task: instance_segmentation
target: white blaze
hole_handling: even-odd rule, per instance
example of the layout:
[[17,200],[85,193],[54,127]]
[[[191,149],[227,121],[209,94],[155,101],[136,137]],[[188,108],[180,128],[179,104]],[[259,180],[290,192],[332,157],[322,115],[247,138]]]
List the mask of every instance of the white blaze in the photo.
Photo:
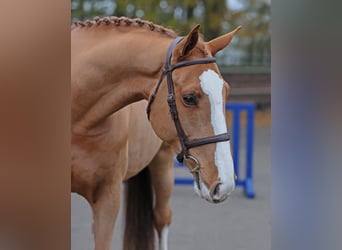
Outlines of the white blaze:
[[[222,92],[224,83],[217,73],[212,70],[207,70],[201,74],[199,78],[202,89],[204,93],[208,95],[210,103],[211,113],[211,122],[215,135],[221,134],[227,132],[227,128],[225,118],[223,111],[223,101]],[[218,168],[219,178],[222,183],[220,187],[220,192],[227,192],[229,193],[233,191],[235,187],[234,172],[234,167],[230,149],[230,141],[225,141],[216,143],[215,163]]]

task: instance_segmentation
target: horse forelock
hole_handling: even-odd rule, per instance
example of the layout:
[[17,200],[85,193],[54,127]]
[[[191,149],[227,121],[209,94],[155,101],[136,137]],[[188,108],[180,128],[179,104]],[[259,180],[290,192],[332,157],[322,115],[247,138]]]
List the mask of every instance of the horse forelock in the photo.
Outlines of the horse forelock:
[[172,38],[173,38],[177,37],[177,33],[172,30],[159,25],[157,25],[149,21],[139,19],[139,18],[132,19],[127,17],[121,17],[112,16],[108,17],[104,17],[102,18],[98,17],[94,17],[93,20],[77,21],[73,23],[72,28],[79,27],[87,27],[98,26],[100,27],[104,25],[108,26],[110,25],[114,28],[119,26],[122,27],[127,27],[146,28],[151,31],[160,32],[158,33],[164,34]]

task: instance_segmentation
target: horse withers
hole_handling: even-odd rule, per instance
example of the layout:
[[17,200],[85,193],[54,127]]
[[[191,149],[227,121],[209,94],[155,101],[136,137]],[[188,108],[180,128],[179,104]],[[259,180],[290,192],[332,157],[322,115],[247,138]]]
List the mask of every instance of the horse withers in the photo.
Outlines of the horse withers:
[[[140,185],[147,185],[144,193],[155,192],[156,200],[152,214],[153,194],[149,202],[141,200],[139,206],[147,205],[146,211],[150,210],[149,214],[135,217],[144,221],[153,221],[159,235],[160,249],[167,249],[167,228],[171,221],[171,211],[168,204],[173,184],[172,164],[173,154],[177,152],[177,159],[184,162],[195,177],[195,190],[199,196],[213,203],[223,202],[235,188],[233,162],[231,157],[229,137],[225,120],[225,105],[229,92],[229,86],[223,79],[213,57],[220,50],[227,46],[238,29],[205,43],[199,35],[199,24],[186,37],[179,37],[173,31],[146,21],[138,19],[109,17],[101,19],[96,17],[93,21],[77,22],[72,27],[71,56],[72,60],[71,79],[72,105],[72,191],[84,196],[92,207],[94,218],[95,249],[109,249],[114,225],[119,207],[122,181],[127,181],[126,187],[128,196],[127,203],[126,217],[139,209],[138,205],[129,208],[131,202],[137,202],[137,193],[129,191],[135,186],[137,192],[143,190]],[[140,230],[147,223],[128,221],[124,244],[124,249],[153,249],[153,241],[149,240],[154,235],[148,230]],[[148,100],[147,113],[151,126],[147,127],[148,122],[147,117],[141,118],[141,104],[137,107],[127,105],[144,99]],[[149,186],[149,177],[153,188]]]

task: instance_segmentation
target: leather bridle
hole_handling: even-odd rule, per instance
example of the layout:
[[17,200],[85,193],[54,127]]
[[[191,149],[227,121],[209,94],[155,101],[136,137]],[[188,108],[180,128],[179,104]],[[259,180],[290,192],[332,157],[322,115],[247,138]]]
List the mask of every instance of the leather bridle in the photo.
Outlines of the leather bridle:
[[202,138],[189,141],[186,135],[180,122],[176,105],[174,89],[174,84],[172,78],[172,72],[176,69],[182,67],[198,64],[202,64],[213,63],[217,61],[214,57],[189,60],[171,64],[172,51],[176,44],[177,44],[185,37],[178,37],[173,40],[168,49],[166,60],[166,64],[162,71],[161,76],[149,100],[146,111],[149,121],[150,117],[151,106],[153,102],[158,91],[165,74],[167,77],[168,95],[167,100],[172,118],[177,132],[182,150],[181,152],[177,154],[177,159],[179,162],[183,162],[185,158],[187,160],[191,160],[197,165],[189,171],[194,174],[196,178],[196,182],[199,189],[201,189],[199,176],[200,172],[200,165],[198,160],[188,152],[190,148],[196,147],[207,144],[231,140],[230,139],[229,133],[225,133],[209,137]]

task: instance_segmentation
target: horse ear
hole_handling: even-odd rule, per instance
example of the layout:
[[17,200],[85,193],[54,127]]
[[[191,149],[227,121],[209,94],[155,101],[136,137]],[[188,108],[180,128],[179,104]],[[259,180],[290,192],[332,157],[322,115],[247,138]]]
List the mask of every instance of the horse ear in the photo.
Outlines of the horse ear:
[[230,32],[226,34],[216,38],[208,42],[207,43],[208,48],[211,52],[213,56],[219,51],[226,47],[231,41],[237,31],[238,32],[241,28],[241,26],[238,26],[237,28]]
[[199,35],[198,29],[199,31],[200,26],[198,23],[190,32],[176,47],[176,48],[180,53],[180,57],[183,57],[187,55],[196,45],[198,41]]

